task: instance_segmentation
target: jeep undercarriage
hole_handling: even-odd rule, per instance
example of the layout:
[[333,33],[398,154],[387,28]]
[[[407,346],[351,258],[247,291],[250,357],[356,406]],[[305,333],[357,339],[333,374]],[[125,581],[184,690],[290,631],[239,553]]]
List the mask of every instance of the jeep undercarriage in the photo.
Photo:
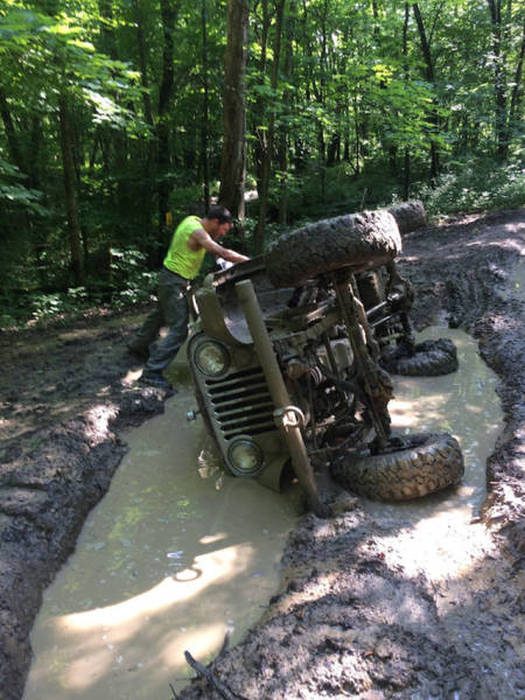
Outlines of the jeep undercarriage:
[[[316,489],[310,460],[338,463],[341,472],[340,456],[344,454],[343,483],[350,472],[358,492],[360,482],[370,481],[363,474],[362,462],[380,456],[410,452],[409,463],[421,458],[418,452],[432,450],[432,445],[421,448],[421,439],[391,437],[388,403],[392,396],[392,381],[381,365],[382,351],[395,343],[415,346],[407,311],[411,302],[411,286],[397,274],[393,260],[388,260],[382,271],[365,258],[358,264],[342,263],[294,286],[277,287],[269,280],[267,257],[261,257],[208,277],[196,296],[201,330],[190,339],[188,353],[199,409],[228,469],[233,475],[255,478],[277,490],[284,465],[290,460],[314,510],[323,511]],[[391,484],[377,491],[379,496],[412,497],[436,488],[403,491]],[[457,482],[463,461],[454,453],[453,477],[447,474],[438,484]],[[375,274],[376,294],[370,294],[370,277]],[[380,466],[377,476],[387,482],[391,481]]]

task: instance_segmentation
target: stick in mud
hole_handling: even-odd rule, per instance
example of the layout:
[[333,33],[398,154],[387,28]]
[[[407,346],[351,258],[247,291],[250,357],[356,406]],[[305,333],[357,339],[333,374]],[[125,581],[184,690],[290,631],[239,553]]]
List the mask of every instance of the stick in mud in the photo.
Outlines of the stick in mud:
[[226,700],[247,700],[247,699],[230,691],[222,682],[217,679],[211,670],[193,658],[191,654],[188,650],[185,650],[184,655],[187,662],[198,675],[204,679],[218,692],[220,696]]

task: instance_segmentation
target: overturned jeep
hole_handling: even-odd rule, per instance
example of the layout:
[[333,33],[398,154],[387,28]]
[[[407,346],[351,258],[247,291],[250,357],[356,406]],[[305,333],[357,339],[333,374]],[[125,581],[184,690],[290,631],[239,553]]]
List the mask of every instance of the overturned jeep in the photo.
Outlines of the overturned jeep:
[[[457,441],[448,434],[392,435],[388,405],[392,395],[392,382],[383,365],[386,349],[408,342],[412,332],[402,297],[410,292],[391,264],[402,248],[396,208],[348,215],[308,225],[280,238],[266,255],[208,276],[196,295],[201,327],[189,340],[188,354],[199,410],[229,472],[237,476],[254,478],[278,490],[283,469],[290,463],[313,508],[320,516],[328,513],[318,494],[312,465],[328,465],[333,476],[343,487],[372,499],[403,500],[419,497],[458,483],[463,473],[463,458]],[[384,267],[394,284],[384,287],[377,298],[363,300],[371,274],[381,275]],[[406,207],[400,210],[406,219]]]

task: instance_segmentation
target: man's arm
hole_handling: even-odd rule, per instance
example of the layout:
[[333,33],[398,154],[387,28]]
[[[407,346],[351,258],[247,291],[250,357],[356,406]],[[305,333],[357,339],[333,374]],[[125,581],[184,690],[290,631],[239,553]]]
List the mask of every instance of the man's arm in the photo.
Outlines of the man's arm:
[[210,235],[203,229],[198,229],[192,233],[189,239],[189,244],[193,243],[205,249],[217,257],[221,257],[228,261],[235,263],[241,262],[249,260],[249,257],[236,252],[230,249],[225,248],[212,239]]

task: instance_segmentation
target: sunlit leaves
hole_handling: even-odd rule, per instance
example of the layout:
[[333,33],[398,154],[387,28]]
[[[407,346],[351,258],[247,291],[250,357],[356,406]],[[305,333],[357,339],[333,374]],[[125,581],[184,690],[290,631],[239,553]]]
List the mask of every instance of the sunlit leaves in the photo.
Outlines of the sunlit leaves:
[[0,202],[4,208],[11,206],[20,207],[42,215],[46,213],[46,209],[41,204],[42,192],[27,187],[23,184],[26,177],[21,173],[17,167],[0,157]]
[[[93,109],[95,123],[110,123],[114,126],[125,127],[129,113],[117,104],[117,95],[126,93],[126,100],[139,99],[138,73],[123,62],[114,60],[97,51],[89,31],[82,22],[86,20],[85,12],[81,10],[78,16],[61,13],[54,18],[18,7],[0,17],[0,35],[5,40],[3,48],[9,62],[16,60],[25,67],[24,80],[33,94],[37,91],[51,97],[67,90]],[[16,66],[15,62],[11,67],[12,72]]]

